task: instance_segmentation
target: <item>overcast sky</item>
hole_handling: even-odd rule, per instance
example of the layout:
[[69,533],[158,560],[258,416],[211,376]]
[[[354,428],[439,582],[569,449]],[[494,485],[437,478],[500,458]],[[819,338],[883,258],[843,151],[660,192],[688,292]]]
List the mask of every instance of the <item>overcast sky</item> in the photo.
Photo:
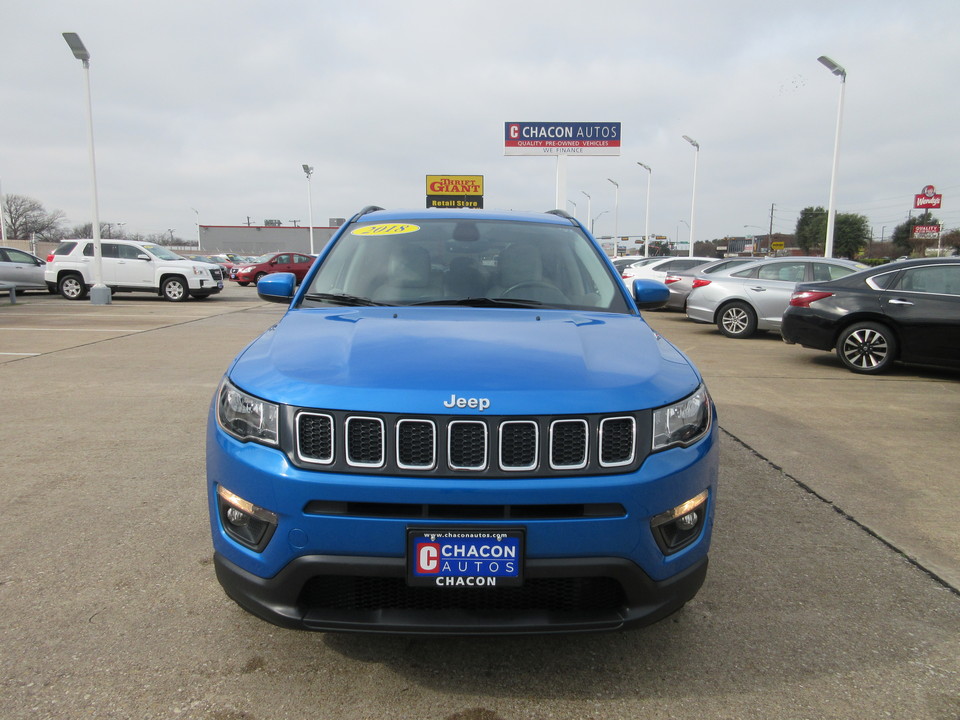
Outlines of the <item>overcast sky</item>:
[[[697,240],[766,232],[773,211],[773,232],[792,232],[802,207],[828,204],[840,81],[816,60],[825,54],[847,69],[836,203],[837,211],[866,214],[878,239],[906,219],[916,193],[931,183],[945,196],[939,218],[950,228],[960,227],[959,1],[704,1],[381,0],[342,2],[151,0],[112,3],[101,0],[0,0],[3,17],[0,84],[0,192],[37,198],[49,210],[63,210],[71,227],[92,220],[83,71],[60,34],[76,31],[89,50],[101,222],[125,223],[124,231],[195,238],[197,225],[261,224],[267,218],[308,223],[306,163],[316,167],[312,183],[314,225],[320,226],[370,205],[423,208],[427,174],[484,175],[486,208],[545,210],[556,205],[556,159],[503,156],[505,121],[622,122],[623,144],[620,157],[570,157],[567,162],[567,210],[586,220],[589,193],[597,233],[629,235],[642,235],[648,175],[636,162],[652,167],[650,232],[686,239],[690,222],[695,153],[683,134],[700,142],[694,225]],[[608,177],[620,184],[619,214],[615,213],[615,190]]]

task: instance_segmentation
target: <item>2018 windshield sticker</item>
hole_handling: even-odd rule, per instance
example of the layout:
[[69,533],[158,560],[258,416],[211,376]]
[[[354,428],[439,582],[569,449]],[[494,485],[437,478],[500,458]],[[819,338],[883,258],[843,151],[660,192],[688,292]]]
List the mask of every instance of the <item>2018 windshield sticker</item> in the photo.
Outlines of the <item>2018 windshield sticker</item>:
[[357,228],[350,233],[354,235],[369,236],[378,236],[402,234],[415,232],[419,230],[420,226],[414,224],[400,223],[383,223],[364,226]]

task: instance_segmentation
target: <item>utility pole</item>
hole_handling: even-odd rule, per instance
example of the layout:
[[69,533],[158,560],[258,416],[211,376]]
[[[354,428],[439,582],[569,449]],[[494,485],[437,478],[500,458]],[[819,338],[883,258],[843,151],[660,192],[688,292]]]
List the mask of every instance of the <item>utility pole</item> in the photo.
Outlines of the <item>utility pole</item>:
[[770,217],[770,223],[768,233],[768,237],[767,250],[768,254],[772,254],[772,231],[774,214],[775,204],[771,204]]

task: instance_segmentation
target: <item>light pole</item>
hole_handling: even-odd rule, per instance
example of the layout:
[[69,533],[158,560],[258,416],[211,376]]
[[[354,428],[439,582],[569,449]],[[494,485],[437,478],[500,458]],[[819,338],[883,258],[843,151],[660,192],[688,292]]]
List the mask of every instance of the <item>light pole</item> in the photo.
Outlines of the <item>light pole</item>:
[[573,201],[568,199],[567,202],[573,206],[573,213],[576,217],[576,213],[577,203]]
[[303,163],[302,168],[306,176],[308,191],[308,211],[309,233],[310,254],[315,255],[314,244],[314,236],[312,214],[312,196],[311,179],[314,169],[313,167]]
[[587,206],[587,222],[589,226],[590,224],[589,230],[592,235],[593,229],[591,219],[591,212],[592,200],[591,196],[584,191],[580,192],[586,196],[588,201]]
[[[760,226],[746,225],[742,226],[745,228],[755,228],[763,230],[764,229]],[[757,246],[755,241],[753,248],[754,246],[754,250],[751,253],[752,256],[756,254],[757,254]]]
[[595,235],[594,229],[596,220],[597,220],[604,214],[610,211],[604,210],[599,213],[596,217],[592,218],[590,225],[590,229],[591,233]]
[[644,242],[644,256],[649,257],[649,227],[650,205],[650,190],[652,178],[652,169],[647,165],[638,161],[637,164],[648,171],[648,178],[646,196],[645,219]]
[[201,245],[200,222],[199,211],[194,208],[190,208],[195,212],[196,216],[197,234],[197,245],[198,253],[202,252],[201,251]]
[[608,181],[612,183],[615,187],[615,213],[614,236],[614,243],[615,257],[619,257],[619,239],[620,241],[619,232],[618,220],[619,210],[619,184],[615,181],[608,178]]
[[698,142],[686,135],[681,136],[695,148],[695,156],[692,197],[691,206],[691,219],[689,225],[690,230],[689,251],[689,256],[693,258],[694,252],[694,235],[695,213],[696,186],[699,151],[700,147]]
[[79,37],[76,33],[62,33],[64,38],[73,53],[74,57],[82,61],[85,75],[85,87],[87,104],[89,157],[91,170],[93,214],[92,230],[94,250],[93,275],[94,284],[90,292],[90,304],[95,305],[111,304],[111,289],[103,283],[100,224],[99,219],[95,156],[89,68],[90,55]]
[[824,257],[832,257],[834,244],[835,200],[836,179],[838,170],[839,149],[844,93],[846,78],[846,70],[827,56],[820,56],[817,60],[833,73],[841,78],[838,107],[832,170],[830,188]]

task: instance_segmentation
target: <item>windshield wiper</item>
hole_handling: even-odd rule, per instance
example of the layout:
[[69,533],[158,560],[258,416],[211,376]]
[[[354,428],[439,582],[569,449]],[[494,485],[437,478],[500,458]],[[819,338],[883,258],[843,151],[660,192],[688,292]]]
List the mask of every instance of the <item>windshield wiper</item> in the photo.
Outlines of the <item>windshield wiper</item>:
[[545,303],[534,300],[515,298],[466,297],[468,298],[454,298],[410,303],[411,306],[459,306],[482,307],[542,307]]
[[365,297],[361,297],[343,293],[307,293],[304,298],[310,300],[334,303],[345,306],[382,306],[384,303],[377,302]]

